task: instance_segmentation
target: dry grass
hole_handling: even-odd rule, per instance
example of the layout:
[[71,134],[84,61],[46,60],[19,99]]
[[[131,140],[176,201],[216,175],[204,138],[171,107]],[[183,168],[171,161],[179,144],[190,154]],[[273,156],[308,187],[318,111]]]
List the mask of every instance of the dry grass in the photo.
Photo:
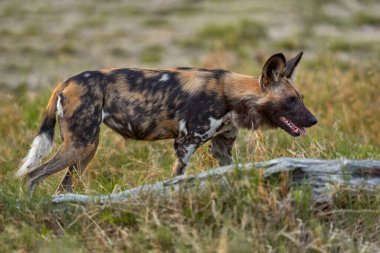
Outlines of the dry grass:
[[[298,1],[288,0],[281,6],[270,1],[155,1],[136,3],[128,1],[73,1],[57,2],[35,1],[27,3],[16,1],[0,1],[0,76],[0,248],[4,251],[70,252],[74,251],[181,252],[372,252],[380,251],[379,194],[374,196],[359,190],[336,188],[334,205],[327,210],[320,210],[312,205],[307,185],[294,189],[287,188],[287,175],[263,181],[260,170],[249,179],[240,174],[232,176],[227,185],[221,186],[210,183],[207,191],[184,192],[166,197],[142,196],[132,203],[121,203],[117,205],[53,206],[48,197],[53,194],[62,174],[50,177],[41,184],[33,197],[26,197],[22,182],[14,179],[13,175],[21,159],[25,154],[38,128],[41,114],[55,83],[84,70],[105,67],[129,66],[162,68],[185,65],[227,68],[242,73],[258,75],[263,61],[271,53],[282,51],[290,56],[301,50],[306,51],[298,73],[297,85],[305,96],[305,102],[319,119],[318,125],[309,130],[305,138],[292,138],[280,130],[264,132],[241,131],[234,149],[235,162],[261,161],[281,156],[327,158],[380,159],[380,105],[379,36],[379,24],[375,14],[380,7],[376,1],[369,0],[362,4],[351,5],[345,1],[324,1],[317,5],[312,1]],[[172,141],[152,142],[125,141],[110,130],[103,127],[98,152],[85,174],[76,180],[75,191],[89,193],[108,193],[168,178],[174,157]],[[201,171],[218,166],[204,146],[191,160],[190,173]]]

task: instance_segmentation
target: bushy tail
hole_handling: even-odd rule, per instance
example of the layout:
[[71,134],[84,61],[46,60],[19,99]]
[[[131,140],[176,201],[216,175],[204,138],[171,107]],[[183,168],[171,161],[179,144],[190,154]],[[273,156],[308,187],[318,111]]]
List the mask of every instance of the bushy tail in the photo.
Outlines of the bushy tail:
[[18,177],[22,177],[26,175],[29,171],[38,166],[42,158],[48,154],[52,149],[54,137],[54,130],[56,122],[56,118],[57,102],[59,93],[64,89],[64,84],[62,83],[56,87],[51,96],[45,111],[45,117],[41,125],[39,132],[32,142],[30,149],[26,157],[23,159],[22,164],[14,176]]

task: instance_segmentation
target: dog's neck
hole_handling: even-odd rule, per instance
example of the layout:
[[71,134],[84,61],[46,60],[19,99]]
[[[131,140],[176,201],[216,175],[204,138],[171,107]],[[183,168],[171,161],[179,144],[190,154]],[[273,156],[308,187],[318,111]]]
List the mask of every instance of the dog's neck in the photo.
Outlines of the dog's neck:
[[266,119],[265,118],[260,111],[260,107],[257,103],[260,98],[264,96],[260,86],[259,79],[251,76],[234,73],[231,73],[224,78],[224,93],[230,110],[234,112],[234,120],[239,127],[239,128],[252,129],[257,129],[266,123]]

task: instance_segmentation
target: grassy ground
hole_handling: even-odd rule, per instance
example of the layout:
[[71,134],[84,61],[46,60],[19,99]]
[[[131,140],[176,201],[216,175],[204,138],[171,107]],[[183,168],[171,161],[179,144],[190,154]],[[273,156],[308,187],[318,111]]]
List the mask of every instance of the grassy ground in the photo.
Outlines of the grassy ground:
[[[305,96],[305,102],[319,120],[318,125],[309,130],[307,137],[294,139],[281,131],[255,132],[241,131],[234,150],[235,162],[261,161],[281,156],[327,158],[380,159],[380,98],[379,94],[380,86],[380,20],[377,14],[380,9],[378,1],[299,1],[287,0],[280,4],[274,1],[142,1],[134,3],[127,1],[31,1],[27,3],[17,0],[0,2],[0,163],[0,251],[77,252],[95,251],[158,252],[374,252],[380,250],[380,196],[341,187],[334,190],[335,202],[329,209],[322,210],[312,205],[307,185],[292,190],[287,187],[287,175],[268,181],[263,180],[259,171],[250,179],[237,175],[231,177],[227,186],[221,187],[211,183],[207,191],[184,192],[166,197],[142,196],[132,203],[121,203],[117,205],[53,206],[49,197],[54,193],[62,174],[51,177],[41,183],[33,197],[26,196],[22,182],[14,179],[13,175],[38,129],[42,111],[55,84],[84,70],[106,67],[154,67],[161,68],[179,66],[220,67],[247,74],[258,75],[264,59],[279,50],[289,57],[301,50],[305,52],[297,77],[297,85]],[[124,140],[104,127],[101,134],[101,141],[97,154],[84,175],[76,180],[75,191],[89,194],[114,192],[168,178],[174,158],[172,140],[150,143]],[[188,172],[193,173],[218,166],[204,146],[193,157]]]

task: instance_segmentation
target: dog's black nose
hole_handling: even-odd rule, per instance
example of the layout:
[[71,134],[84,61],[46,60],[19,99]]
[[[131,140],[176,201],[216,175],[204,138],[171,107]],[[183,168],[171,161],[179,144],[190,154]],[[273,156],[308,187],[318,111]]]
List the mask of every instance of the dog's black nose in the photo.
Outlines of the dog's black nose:
[[317,124],[318,122],[318,121],[315,117],[311,117],[309,120],[310,124],[313,125]]

